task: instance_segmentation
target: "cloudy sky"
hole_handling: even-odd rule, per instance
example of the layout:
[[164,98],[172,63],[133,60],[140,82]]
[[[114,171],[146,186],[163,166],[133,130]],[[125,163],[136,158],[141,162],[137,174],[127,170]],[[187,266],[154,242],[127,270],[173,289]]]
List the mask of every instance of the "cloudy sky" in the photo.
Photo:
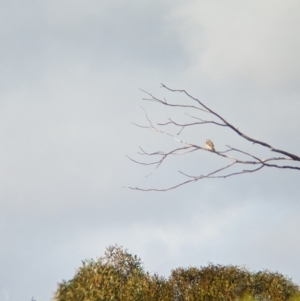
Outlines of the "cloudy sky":
[[[161,82],[174,89],[186,89],[249,135],[300,156],[300,36],[300,2],[291,0],[244,1],[178,0],[112,1],[78,0],[0,1],[1,26],[0,69],[0,226],[0,300],[29,301],[34,296],[37,301],[50,300],[60,281],[71,279],[82,260],[102,256],[106,246],[118,243],[143,259],[146,270],[168,276],[171,269],[182,266],[203,266],[209,263],[243,265],[254,271],[267,269],[287,275],[300,285],[299,186],[300,173],[296,171],[267,170],[224,180],[203,180],[169,192],[157,193],[132,191],[121,186],[131,186],[163,188],[183,180],[176,170],[206,172],[220,163],[213,154],[199,152],[179,160],[171,158],[150,177],[145,177],[152,170],[129,162],[125,155],[140,159],[137,154],[139,145],[148,151],[169,150],[177,144],[171,139],[131,125],[131,121],[146,124],[143,107],[155,122],[164,122],[169,117],[183,118],[184,110],[166,110],[158,104],[146,102],[140,88],[171,101],[179,97],[159,87]],[[186,134],[192,142],[202,145],[207,137],[212,139],[218,149],[224,149],[227,143],[246,150],[253,149],[253,144],[245,143],[226,130],[219,131],[212,127],[202,126]]]

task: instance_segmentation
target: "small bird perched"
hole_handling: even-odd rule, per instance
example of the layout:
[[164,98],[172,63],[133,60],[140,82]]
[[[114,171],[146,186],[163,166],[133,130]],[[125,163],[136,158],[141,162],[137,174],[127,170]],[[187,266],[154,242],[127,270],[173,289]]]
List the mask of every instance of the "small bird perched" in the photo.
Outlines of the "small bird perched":
[[207,139],[206,141],[205,139],[206,148],[212,151],[216,151],[215,150],[213,142]]

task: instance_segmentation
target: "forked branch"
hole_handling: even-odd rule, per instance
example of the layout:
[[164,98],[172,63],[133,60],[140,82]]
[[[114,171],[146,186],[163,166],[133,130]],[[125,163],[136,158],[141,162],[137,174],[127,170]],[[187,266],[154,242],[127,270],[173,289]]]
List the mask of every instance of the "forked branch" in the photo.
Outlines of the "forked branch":
[[[153,188],[148,189],[136,187],[127,187],[131,189],[143,191],[166,191],[174,189],[189,183],[205,179],[225,178],[238,175],[252,173],[260,170],[266,167],[270,167],[282,169],[287,169],[300,170],[300,166],[294,164],[300,163],[300,157],[287,151],[275,148],[266,142],[255,139],[245,134],[219,114],[211,109],[198,99],[194,97],[184,90],[180,90],[170,89],[162,83],[162,87],[171,92],[176,93],[182,93],[195,103],[191,105],[187,104],[178,104],[167,102],[167,99],[160,99],[147,92],[142,90],[145,93],[150,97],[142,99],[145,100],[158,103],[165,106],[196,110],[195,112],[212,116],[209,118],[202,118],[185,113],[188,116],[193,120],[198,120],[194,122],[184,123],[178,122],[170,118],[165,122],[154,125],[144,110],[148,125],[141,125],[134,123],[133,124],[144,129],[152,130],[160,134],[169,136],[178,142],[180,146],[169,151],[163,151],[147,152],[140,147],[139,155],[151,157],[155,156],[157,159],[150,162],[143,162],[127,157],[132,161],[138,164],[147,166],[152,164],[154,168],[151,174],[165,162],[167,158],[171,156],[186,155],[193,152],[200,151],[205,151],[210,152],[214,155],[221,157],[227,162],[224,166],[203,175],[190,175],[182,171],[177,171],[188,179],[175,185],[163,189]],[[223,128],[228,128],[239,136],[248,141],[262,146],[268,149],[274,153],[280,154],[285,156],[274,156],[264,159],[237,148],[226,145],[227,148],[223,151],[219,151],[215,150],[213,145],[210,140],[206,146],[198,145],[178,138],[184,129],[205,124],[209,124]],[[176,135],[166,131],[161,128],[171,125],[180,128]],[[239,171],[232,171],[232,166],[241,167]],[[285,165],[283,162],[289,162]]]

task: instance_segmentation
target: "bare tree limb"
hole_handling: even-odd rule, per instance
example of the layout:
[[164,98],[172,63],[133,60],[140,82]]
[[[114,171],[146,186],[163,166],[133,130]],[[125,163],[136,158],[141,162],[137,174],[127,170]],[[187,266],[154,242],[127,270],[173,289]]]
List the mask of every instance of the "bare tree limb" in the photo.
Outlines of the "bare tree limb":
[[[186,155],[193,152],[200,151],[205,151],[210,152],[215,155],[230,161],[226,165],[204,175],[190,175],[182,171],[177,171],[182,175],[189,179],[178,184],[162,189],[153,188],[147,189],[136,187],[127,187],[131,189],[142,191],[167,191],[175,189],[186,184],[204,179],[226,178],[238,175],[252,173],[260,170],[265,167],[283,169],[300,170],[300,166],[290,165],[282,165],[281,162],[300,162],[300,157],[287,151],[278,149],[265,142],[250,137],[243,133],[236,127],[230,123],[223,117],[208,107],[200,100],[192,96],[184,90],[180,90],[170,89],[162,83],[162,87],[169,91],[183,93],[190,99],[196,103],[196,105],[176,104],[167,102],[166,99],[162,100],[143,90],[150,98],[144,98],[144,100],[156,102],[165,106],[194,109],[201,112],[212,115],[218,121],[211,119],[204,119],[185,113],[189,117],[199,121],[188,123],[180,123],[170,118],[165,123],[158,123],[156,127],[147,115],[146,111],[142,107],[149,125],[141,125],[133,123],[136,126],[145,129],[149,129],[172,138],[182,145],[169,151],[163,151],[147,152],[140,147],[141,152],[137,152],[140,155],[152,157],[155,156],[159,158],[151,162],[141,162],[133,159],[127,156],[130,160],[138,164],[146,166],[151,165],[155,166],[153,170],[148,176],[150,175],[158,168],[171,156]],[[226,145],[227,149],[220,151],[216,151],[214,147],[208,148],[178,138],[184,129],[196,126],[200,126],[204,124],[211,124],[220,127],[226,127],[230,129],[239,136],[248,141],[265,147],[276,153],[279,153],[287,157],[271,157],[264,159],[237,148]],[[168,126],[172,125],[181,129],[174,135],[159,128]],[[247,165],[253,165],[254,168],[248,169],[242,169],[239,171],[229,172],[233,166],[245,166]],[[249,159],[242,159],[241,156],[242,155]]]
[[271,151],[283,154],[291,158],[296,161],[300,161],[300,157],[294,154],[281,150],[277,149],[266,143],[262,141],[257,140],[246,135],[240,131],[235,127],[218,114],[206,106],[199,100],[195,98],[188,93],[184,90],[177,90],[171,89],[164,85],[165,84],[160,84],[163,85],[161,86],[172,92],[179,92],[183,93],[195,101],[208,112],[212,114],[224,122],[225,125],[234,131],[240,136],[247,140],[252,142],[255,144],[259,144],[265,147],[268,147]]

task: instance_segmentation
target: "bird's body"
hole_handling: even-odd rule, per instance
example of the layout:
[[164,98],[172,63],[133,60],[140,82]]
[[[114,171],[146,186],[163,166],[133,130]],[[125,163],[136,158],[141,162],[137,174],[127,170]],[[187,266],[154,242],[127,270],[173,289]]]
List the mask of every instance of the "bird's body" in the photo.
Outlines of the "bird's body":
[[206,141],[205,139],[206,148],[212,151],[216,151],[215,150],[213,142],[207,139]]

